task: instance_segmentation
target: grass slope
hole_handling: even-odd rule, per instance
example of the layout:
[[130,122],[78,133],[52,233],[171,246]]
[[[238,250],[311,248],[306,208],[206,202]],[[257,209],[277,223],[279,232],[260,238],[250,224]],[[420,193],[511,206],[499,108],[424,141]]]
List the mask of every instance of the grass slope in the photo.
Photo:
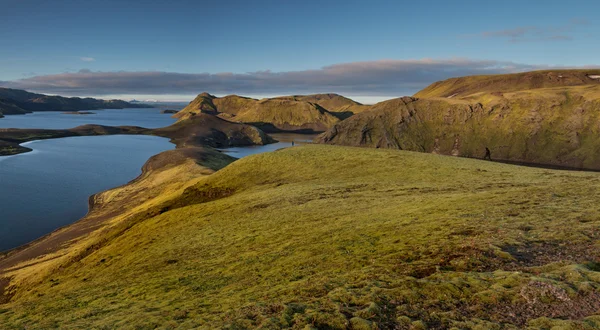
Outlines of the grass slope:
[[471,76],[447,79],[447,80],[436,82],[415,94],[414,96],[420,98],[443,97],[458,98],[481,92],[493,93],[496,92],[514,92],[524,90],[543,88],[575,86],[594,84],[600,84],[600,79],[593,79],[588,76],[593,75],[600,75],[600,70],[596,69],[588,69],[584,70],[551,70],[530,72],[511,74],[491,75]]
[[367,110],[369,106],[362,105],[352,100],[336,94],[321,94],[288,96],[264,99],[260,100],[233,95],[218,98],[207,93],[202,93],[197,96],[188,106],[173,116],[182,120],[191,118],[195,115],[202,113],[215,114],[227,120],[257,125],[263,130],[272,132],[281,131],[305,131],[310,132],[326,130],[341,119],[347,118],[356,113]]
[[[51,259],[22,268],[16,267],[12,272],[15,294],[12,302],[0,307],[0,322],[4,327],[31,328],[205,328],[382,329],[469,328],[494,329],[563,327],[583,329],[600,327],[600,294],[599,237],[600,213],[596,206],[600,174],[546,170],[412,152],[317,145],[309,145],[243,158],[211,175],[196,179],[184,189],[171,189],[158,200],[129,217],[115,216],[114,222],[130,223],[119,235],[98,231],[70,250],[81,253],[81,257]],[[86,244],[100,241],[104,243],[88,249]]]
[[383,148],[391,148],[469,157],[484,158],[486,146],[491,150],[493,159],[591,169],[600,169],[600,84],[586,86],[547,88],[505,93],[477,93],[461,99],[451,99],[435,98],[427,99],[403,98],[382,102],[373,106],[370,111],[356,115],[337,124],[319,138],[322,143]]
[[344,119],[361,112],[368,110],[370,106],[361,104],[355,101],[340,95],[331,93],[326,94],[298,95],[278,97],[277,99],[285,99],[297,101],[305,101],[317,104],[330,112],[340,119]]

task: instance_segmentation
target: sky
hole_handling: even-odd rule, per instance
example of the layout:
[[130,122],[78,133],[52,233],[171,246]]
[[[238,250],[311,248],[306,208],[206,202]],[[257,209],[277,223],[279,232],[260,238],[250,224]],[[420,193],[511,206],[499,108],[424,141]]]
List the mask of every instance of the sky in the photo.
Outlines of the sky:
[[443,1],[326,1],[226,1],[118,1],[106,0],[68,1],[0,0],[0,86],[67,96],[185,101],[204,91],[217,95],[235,94],[258,97],[329,92],[339,93],[367,103],[414,93],[435,81],[463,75],[517,72],[551,68],[592,67],[600,65],[600,1],[565,0]]

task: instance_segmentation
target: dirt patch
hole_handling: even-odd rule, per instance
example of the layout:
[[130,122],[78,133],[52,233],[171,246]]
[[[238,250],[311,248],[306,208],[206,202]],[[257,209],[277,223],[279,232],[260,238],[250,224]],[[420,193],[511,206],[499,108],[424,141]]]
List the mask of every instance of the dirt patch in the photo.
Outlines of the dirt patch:
[[568,261],[573,263],[600,262],[600,249],[592,242],[583,242],[566,244],[565,242],[530,242],[522,245],[509,245],[502,248],[503,251],[510,253],[515,260],[508,261],[501,267],[506,270],[522,270],[523,268],[540,266],[559,261]]
[[14,294],[9,291],[9,287],[11,279],[12,278],[0,278],[0,305],[4,304],[10,301],[10,300]]
[[542,282],[532,281],[521,289],[521,296],[528,302],[521,304],[500,304],[489,307],[489,314],[494,316],[494,321],[511,323],[521,327],[526,325],[529,320],[535,319],[541,317],[576,320],[577,319],[582,319],[595,313],[600,309],[600,293],[594,292],[587,294],[580,294],[572,298],[568,297],[563,290],[550,284]]

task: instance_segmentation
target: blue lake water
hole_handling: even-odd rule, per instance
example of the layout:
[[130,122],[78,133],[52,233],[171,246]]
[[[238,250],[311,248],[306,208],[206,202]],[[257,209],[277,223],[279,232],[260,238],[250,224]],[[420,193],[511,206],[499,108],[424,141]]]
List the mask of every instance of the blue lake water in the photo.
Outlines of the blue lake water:
[[[144,163],[152,156],[166,150],[173,149],[174,145],[164,138],[148,136],[116,135],[111,136],[77,137],[35,141],[24,144],[33,149],[33,152],[11,156],[0,156],[0,251],[16,247],[38,238],[58,228],[76,221],[87,213],[89,195],[124,184],[138,176]],[[167,126],[176,121],[167,114],[160,114],[160,109],[121,109],[119,110],[92,110],[95,115],[71,115],[58,112],[40,112],[24,115],[13,115],[0,118],[0,128],[46,128],[55,129],[70,128],[85,124],[97,124],[114,126],[129,125],[151,128]]]
[[85,115],[81,115],[65,114],[61,112],[38,112],[22,115],[8,115],[0,119],[0,128],[36,128],[59,129],[67,129],[86,124],[95,124],[111,126],[139,126],[149,128],[156,128],[170,125],[176,121],[171,114],[161,114],[159,108],[150,108],[146,109],[88,110],[95,114]]
[[[174,145],[164,138],[148,136],[116,135],[112,136],[77,137],[35,141],[24,144],[35,151],[17,155],[0,157],[0,251],[8,250],[36,239],[56,229],[79,220],[87,213],[89,196],[99,192],[125,184],[139,175],[143,164],[152,156],[166,150],[173,149]],[[71,115],[58,112],[38,112],[31,114],[0,118],[0,128],[70,128],[89,123],[114,126],[129,125],[151,128],[167,126],[176,121],[168,115],[160,113],[158,109],[124,109],[120,110],[93,110],[94,115]],[[310,142],[316,135],[284,134],[271,134],[280,142],[264,146],[255,146],[223,149],[224,153],[239,158],[258,153],[273,151],[282,148],[304,144]]]
[[58,139],[34,141],[26,144],[33,152],[11,156],[0,157],[0,252],[26,243],[65,225],[75,222],[87,213],[88,197],[98,192],[122,185],[137,177],[141,172],[141,167],[151,156],[174,147],[167,139],[149,136],[117,135],[113,136],[73,137]]
[[316,134],[306,134],[284,133],[272,133],[274,134],[268,134],[279,142],[276,143],[260,146],[232,147],[233,148],[219,149],[224,153],[237,158],[242,158],[251,155],[261,153],[274,151],[283,148],[291,147],[293,145],[297,146],[309,143],[318,135]]

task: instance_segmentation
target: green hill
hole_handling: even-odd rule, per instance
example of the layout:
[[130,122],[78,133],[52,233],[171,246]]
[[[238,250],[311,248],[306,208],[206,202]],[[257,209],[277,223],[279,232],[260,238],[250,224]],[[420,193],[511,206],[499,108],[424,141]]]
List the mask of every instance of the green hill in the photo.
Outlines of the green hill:
[[323,108],[326,109],[340,119],[344,119],[361,112],[368,110],[370,106],[361,104],[355,101],[340,95],[331,93],[327,94],[299,95],[278,97],[277,99],[284,99],[296,101],[303,101],[317,104]]
[[376,104],[369,111],[356,115],[337,124],[320,136],[319,142],[330,144],[384,148],[392,148],[467,157],[483,158],[486,152],[485,147],[489,148],[493,159],[499,160],[600,170],[600,83],[581,86],[531,89],[514,92],[492,93],[470,91],[468,96],[452,98],[426,98],[422,99],[406,97]]
[[[4,275],[12,279],[4,294],[13,296],[10,303],[0,306],[0,323],[6,328],[125,328],[331,329],[520,328],[600,328],[599,234],[600,217],[595,191],[600,188],[600,174],[537,169],[405,151],[311,145],[243,158],[213,173],[231,161],[206,150],[200,163],[181,161],[159,165],[175,155],[152,160],[149,173],[134,184],[99,195],[100,216],[110,217],[88,234],[70,242],[68,248],[12,266]],[[136,204],[118,208],[125,201]]]
[[188,106],[174,116],[176,118],[185,119],[190,118],[196,114],[203,113],[213,114],[225,119],[238,122],[253,124],[268,132],[285,131],[324,131],[335,123],[356,113],[364,111],[369,108],[345,97],[335,94],[321,94],[298,96],[288,96],[264,99],[260,100],[234,95],[222,97],[216,97],[207,93],[201,93]]
[[35,111],[76,111],[83,110],[106,109],[141,108],[149,107],[148,105],[140,104],[135,104],[119,100],[104,100],[87,98],[52,96],[28,92],[23,90],[0,88],[0,115],[20,114],[29,113]]
[[600,69],[588,69],[584,70],[554,70],[538,71],[510,74],[471,76],[447,79],[447,80],[436,82],[415,94],[414,96],[420,98],[442,97],[451,98],[458,98],[481,92],[491,93],[512,92],[542,88],[577,86],[596,84],[600,84]]

